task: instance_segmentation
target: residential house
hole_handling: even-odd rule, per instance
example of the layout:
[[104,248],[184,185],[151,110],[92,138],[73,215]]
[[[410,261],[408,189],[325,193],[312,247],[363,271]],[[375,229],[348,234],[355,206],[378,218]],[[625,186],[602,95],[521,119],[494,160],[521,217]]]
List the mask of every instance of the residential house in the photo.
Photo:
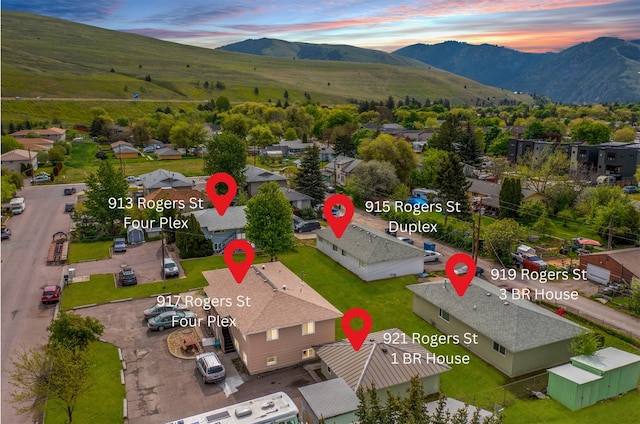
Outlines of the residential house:
[[321,143],[316,143],[318,146],[320,150],[320,161],[323,162],[329,162],[334,160],[335,156],[334,146],[330,145]]
[[630,143],[621,143],[611,142],[598,145],[598,158],[596,171],[597,175],[608,175],[615,176],[617,180],[626,181],[635,181],[634,175],[640,163],[640,144]]
[[[422,384],[426,395],[439,392],[440,374],[451,369],[448,365],[438,362],[435,355],[431,353],[419,343],[415,343],[408,335],[396,328],[392,328],[369,334],[359,350],[355,351],[347,339],[316,347],[316,352],[321,361],[321,372],[326,379],[342,378],[355,393],[359,388],[367,389],[375,384],[380,400],[385,401],[387,389],[397,396],[405,396],[410,385],[411,378],[417,376]],[[412,361],[404,362],[404,357],[411,357]]]
[[341,238],[337,238],[330,228],[324,228],[316,231],[317,239],[317,249],[365,281],[371,281],[400,276],[418,274],[424,271],[424,254],[422,250],[391,236],[368,227],[352,223],[346,229]]
[[343,378],[333,378],[329,380],[297,388],[302,396],[300,415],[302,421],[308,424],[319,424],[322,418],[328,423],[337,424],[351,424],[358,421],[355,413],[359,404],[359,400],[355,393]]
[[586,278],[597,283],[605,285],[610,282],[618,282],[631,283],[635,280],[640,280],[640,248],[634,247],[624,249],[595,252],[590,254],[580,255],[580,270],[586,270]]
[[132,148],[134,147],[132,143],[121,140],[115,142],[110,144],[110,150],[114,151],[115,152],[117,148],[121,147],[119,146],[124,146]]
[[11,134],[10,135],[17,139],[27,138],[35,134],[37,134],[40,138],[47,139],[53,141],[62,141],[66,140],[66,130],[61,128],[52,127],[45,129],[27,129],[18,131]]
[[286,158],[294,156],[300,156],[304,151],[308,147],[312,145],[312,143],[304,143],[300,140],[282,140],[277,144],[269,146],[265,146],[262,150],[261,154],[268,156],[278,156]]
[[584,355],[572,357],[570,363],[549,369],[549,377],[547,391],[549,396],[572,410],[576,410],[593,404],[604,399],[608,399],[638,388],[640,372],[640,356],[610,347],[599,350],[592,355]]
[[335,185],[343,186],[348,177],[351,176],[355,168],[362,162],[361,160],[341,155],[340,155],[332,161],[328,163],[326,167],[322,171],[323,179],[328,182]]
[[219,254],[223,253],[224,249],[229,242],[236,239],[244,239],[245,235],[246,217],[245,206],[231,206],[226,210],[225,214],[221,216],[216,209],[212,208],[197,210],[192,213],[196,218],[206,238],[211,241],[213,247],[214,253]]
[[209,202],[209,198],[201,191],[194,189],[184,189],[178,190],[174,188],[164,187],[147,194],[144,198],[146,202],[153,202],[155,203],[159,201],[168,200],[172,202],[172,204],[181,204],[185,207],[178,209],[180,213],[204,209],[204,206]]
[[567,143],[549,142],[541,140],[532,140],[512,139],[514,138],[508,140],[508,145],[507,158],[510,163],[516,163],[521,158],[530,153],[536,158],[544,151],[548,149],[564,151],[569,158],[571,154],[572,147],[583,143]]
[[444,333],[450,335],[477,334],[475,342],[465,347],[509,377],[516,377],[567,362],[570,356],[570,342],[578,335],[586,331],[580,326],[527,300],[514,299],[508,291],[506,300],[504,290],[482,279],[475,277],[461,298],[449,281],[444,280],[407,286],[413,293],[413,312]]
[[[485,210],[485,214],[491,216],[498,216],[500,208],[499,201],[499,196],[501,189],[501,183],[492,182],[485,180],[480,180],[472,178],[467,178],[467,182],[471,182],[471,186],[467,190],[467,194],[473,207],[479,207],[480,203]],[[544,200],[544,196],[541,194],[529,189],[522,188],[523,202],[539,200]]]
[[18,140],[20,144],[24,147],[24,150],[47,151],[51,149],[55,142],[49,139],[39,138],[22,138]]
[[131,147],[124,145],[119,145],[111,149],[114,153],[115,159],[134,159],[138,157],[140,153],[136,148]]
[[158,160],[173,160],[182,159],[182,152],[181,154],[178,150],[171,148],[160,148],[155,151],[156,156]]
[[211,319],[216,323],[212,326],[220,341],[223,351],[228,352],[235,350],[250,374],[255,374],[293,365],[316,359],[315,346],[326,344],[335,340],[336,319],[341,317],[342,313],[280,262],[271,262],[256,266],[252,266],[238,285],[228,268],[202,272],[209,284],[204,290],[208,298],[221,300],[212,304]]
[[299,210],[311,207],[313,198],[305,194],[289,188],[285,188],[281,187],[280,190],[284,192],[292,207]]
[[189,180],[185,176],[178,172],[163,170],[165,169],[159,169],[150,173],[140,175],[139,178],[144,189],[144,194],[147,195],[153,191],[163,188],[173,188],[181,190],[186,189],[192,189],[195,184],[193,180]]
[[401,124],[393,123],[385,123],[385,124],[380,125],[379,130],[381,133],[390,135],[397,136],[401,135],[403,132],[407,131]]
[[26,169],[30,168],[34,171],[38,169],[37,156],[37,152],[20,149],[15,149],[0,155],[1,166],[17,172],[22,172]]
[[249,196],[252,197],[258,194],[259,187],[264,183],[274,181],[281,187],[286,188],[287,186],[287,178],[281,175],[265,169],[250,165],[245,168],[246,182],[246,190]]

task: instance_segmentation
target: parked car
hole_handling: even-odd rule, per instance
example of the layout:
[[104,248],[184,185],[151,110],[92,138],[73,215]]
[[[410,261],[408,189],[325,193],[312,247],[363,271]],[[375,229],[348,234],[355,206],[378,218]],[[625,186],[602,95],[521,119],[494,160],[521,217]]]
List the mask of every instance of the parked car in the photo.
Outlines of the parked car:
[[132,183],[136,182],[138,179],[138,177],[132,176],[127,176],[126,179],[127,182]]
[[308,232],[320,229],[321,227],[320,223],[315,220],[311,220],[313,221],[305,221],[295,226],[294,231],[299,233]]
[[[465,264],[463,267],[457,268],[454,269],[454,273],[459,276],[462,275],[466,275],[468,271],[468,268]],[[479,266],[476,266],[476,271],[475,276],[480,276],[484,273],[484,269]]]
[[208,352],[196,356],[196,368],[205,384],[218,382],[224,380],[226,376],[225,368],[220,361],[215,352]]
[[123,238],[115,238],[114,241],[113,248],[113,252],[116,253],[122,252],[126,252],[126,240]]
[[634,194],[639,192],[638,187],[633,185],[631,185],[623,187],[623,192],[627,194]]
[[55,303],[59,302],[62,290],[60,286],[56,285],[48,285],[43,288],[41,299],[42,304],[48,304]]
[[1,230],[1,240],[6,240],[10,239],[11,235],[11,231],[9,228],[3,227]]
[[397,231],[392,231],[388,228],[385,228],[384,232],[387,234],[388,234],[394,237],[397,237]]
[[149,319],[147,325],[150,330],[155,331],[163,331],[167,328],[171,328],[175,326],[181,326],[191,325],[195,326],[197,319],[197,314],[191,311],[187,310],[185,311],[170,311],[162,313]]
[[145,319],[149,319],[156,316],[160,315],[161,313],[173,311],[186,310],[187,308],[186,306],[177,304],[166,304],[162,305],[156,304],[155,305],[147,309],[143,312]]
[[425,250],[424,253],[424,263],[431,262],[437,262],[441,260],[442,254],[441,253],[429,250]]
[[133,269],[129,268],[125,268],[120,271],[118,275],[118,281],[119,285],[124,286],[132,286],[137,284],[137,278]]
[[76,193],[76,188],[74,187],[66,187],[68,188],[64,188],[64,195],[72,195]]
[[164,258],[163,261],[163,266],[162,271],[164,275],[165,278],[176,277],[180,276],[179,275],[179,269],[176,263],[174,262],[172,258]]
[[332,194],[336,193],[336,191],[335,187],[331,186],[327,186],[326,188],[326,192],[330,194]]
[[48,182],[51,180],[50,176],[46,175],[39,175],[35,177],[34,177],[31,182],[32,184],[36,184],[44,182]]
[[70,213],[74,211],[75,209],[75,204],[73,203],[65,203],[65,213]]
[[402,236],[397,237],[398,240],[405,242],[412,245],[414,244],[414,242],[411,238]]

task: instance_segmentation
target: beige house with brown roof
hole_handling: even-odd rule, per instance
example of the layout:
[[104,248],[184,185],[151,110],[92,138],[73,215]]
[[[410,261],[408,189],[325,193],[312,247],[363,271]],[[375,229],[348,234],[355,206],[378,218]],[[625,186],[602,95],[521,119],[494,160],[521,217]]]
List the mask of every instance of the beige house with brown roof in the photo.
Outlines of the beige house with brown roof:
[[[437,393],[439,389],[439,374],[451,369],[448,365],[439,363],[433,354],[418,343],[414,343],[410,337],[397,328],[393,328],[369,334],[366,340],[358,351],[354,350],[350,342],[346,340],[335,342],[316,348],[317,354],[321,360],[321,372],[327,379],[342,378],[355,393],[361,387],[365,390],[375,384],[379,397],[384,401],[387,389],[396,395],[405,397],[410,384],[411,378],[417,375],[423,385],[425,394]],[[411,358],[407,362],[404,358]]]
[[22,165],[28,168],[30,163],[33,170],[38,170],[37,161],[37,153],[33,151],[29,152],[28,150],[18,149],[13,150],[0,155],[0,161],[2,166],[17,172],[22,172]]
[[265,264],[252,266],[240,284],[236,283],[229,269],[204,271],[203,274],[209,284],[205,289],[207,296],[217,300],[210,311],[210,321],[225,353],[236,350],[250,375],[293,365],[316,358],[316,354],[313,347],[335,341],[335,320],[341,317],[342,313],[280,262],[271,262]]
[[40,137],[46,139],[54,141],[64,141],[66,138],[66,130],[60,128],[52,127],[45,129],[27,129],[18,131],[11,134],[10,135],[17,139],[21,139],[29,137],[31,135],[36,134]]
[[25,150],[46,151],[50,150],[54,146],[54,141],[49,139],[39,138],[21,138],[16,140],[23,146]]

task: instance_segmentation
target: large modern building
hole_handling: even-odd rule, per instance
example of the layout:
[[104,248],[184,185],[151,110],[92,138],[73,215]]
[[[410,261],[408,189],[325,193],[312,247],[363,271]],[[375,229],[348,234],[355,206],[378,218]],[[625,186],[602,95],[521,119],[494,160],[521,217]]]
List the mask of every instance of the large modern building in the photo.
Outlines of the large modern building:
[[515,377],[567,362],[570,357],[570,344],[572,339],[586,330],[580,326],[527,300],[508,298],[501,298],[501,292],[499,288],[480,278],[474,278],[464,295],[460,297],[448,280],[412,285],[407,287],[414,293],[413,302],[413,312],[446,334],[461,336],[466,333],[478,334],[477,343],[465,346],[471,351],[509,377]]

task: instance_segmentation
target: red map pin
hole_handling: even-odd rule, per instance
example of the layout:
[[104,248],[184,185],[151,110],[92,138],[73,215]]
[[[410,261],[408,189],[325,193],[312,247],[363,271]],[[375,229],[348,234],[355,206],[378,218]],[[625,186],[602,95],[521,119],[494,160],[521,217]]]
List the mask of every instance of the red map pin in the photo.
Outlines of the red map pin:
[[[462,297],[470,284],[476,273],[476,265],[473,259],[470,255],[463,253],[457,253],[450,257],[445,266],[446,274],[457,292],[458,296]],[[461,263],[464,264],[467,269],[465,275],[456,275],[455,266]]]
[[[222,217],[235,196],[237,191],[237,184],[234,178],[230,175],[226,173],[221,172],[213,175],[207,180],[206,189],[208,196],[215,208]],[[227,185],[228,189],[226,194],[217,194],[215,188],[218,183],[223,183]]]
[[[363,343],[367,337],[372,327],[372,318],[366,310],[359,308],[352,308],[344,313],[341,321],[341,325],[343,330],[355,351],[359,351]],[[356,330],[351,328],[351,321],[358,318],[361,319],[363,323],[362,329]]]
[[[249,268],[252,264],[255,256],[254,250],[250,243],[242,239],[236,239],[227,244],[224,250],[223,257],[236,282],[240,284],[245,276]],[[245,255],[244,261],[236,262],[233,257],[234,252],[238,250],[244,251]]]
[[[341,194],[335,194],[326,199],[323,208],[324,216],[331,228],[337,238],[341,238],[343,234],[350,222],[354,214],[354,206],[351,200],[348,196]],[[341,205],[344,210],[344,214],[339,216],[338,212],[334,215],[336,205]]]

